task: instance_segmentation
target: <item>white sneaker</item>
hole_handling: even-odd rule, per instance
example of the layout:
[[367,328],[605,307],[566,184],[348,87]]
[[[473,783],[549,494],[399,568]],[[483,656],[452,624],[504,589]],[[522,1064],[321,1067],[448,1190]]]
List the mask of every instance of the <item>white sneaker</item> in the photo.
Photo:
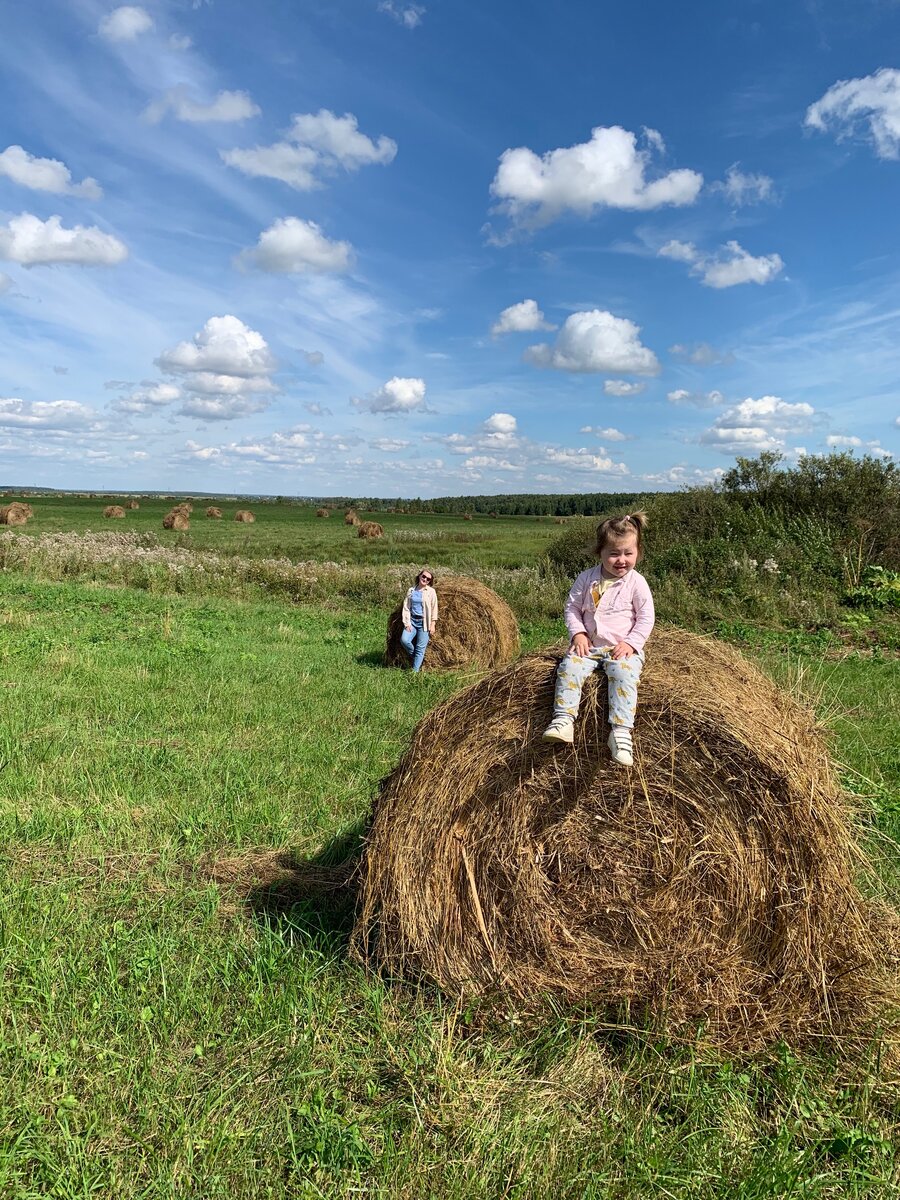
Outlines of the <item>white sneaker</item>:
[[555,716],[542,735],[542,741],[572,744],[574,736],[574,718],[563,716]]
[[608,746],[611,752],[613,760],[620,765],[627,766],[633,766],[633,743],[630,729],[619,727],[613,727],[610,732],[608,740]]

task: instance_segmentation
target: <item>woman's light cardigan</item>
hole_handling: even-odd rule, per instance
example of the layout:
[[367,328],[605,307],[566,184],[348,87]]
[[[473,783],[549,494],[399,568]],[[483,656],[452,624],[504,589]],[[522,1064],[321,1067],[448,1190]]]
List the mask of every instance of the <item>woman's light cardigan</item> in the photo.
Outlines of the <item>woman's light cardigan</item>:
[[424,586],[417,589],[413,587],[409,588],[403,603],[402,612],[402,620],[404,627],[409,628],[412,624],[410,606],[413,590],[420,590],[422,595],[423,619],[423,626],[426,632],[432,633],[438,618],[438,601],[437,594],[434,588],[430,586]]

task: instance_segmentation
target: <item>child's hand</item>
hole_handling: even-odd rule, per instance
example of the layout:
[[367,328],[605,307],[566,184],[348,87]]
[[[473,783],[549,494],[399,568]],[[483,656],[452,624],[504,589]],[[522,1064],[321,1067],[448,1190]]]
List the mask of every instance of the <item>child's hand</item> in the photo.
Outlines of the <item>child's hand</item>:
[[578,633],[573,636],[570,646],[570,653],[578,656],[585,657],[589,655],[591,648],[590,640],[585,633]]
[[405,625],[404,627],[407,633],[408,632],[412,632],[412,626],[410,625]]
[[619,641],[614,647],[611,653],[611,657],[616,660],[631,656],[636,653],[635,648],[625,641]]

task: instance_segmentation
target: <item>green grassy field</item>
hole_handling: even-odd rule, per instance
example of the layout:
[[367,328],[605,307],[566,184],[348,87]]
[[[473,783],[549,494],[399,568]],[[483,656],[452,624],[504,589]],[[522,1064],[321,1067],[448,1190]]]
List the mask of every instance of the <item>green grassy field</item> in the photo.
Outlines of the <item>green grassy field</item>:
[[[162,519],[175,502],[142,499],[138,510],[127,512],[123,519],[107,519],[102,516],[104,507],[115,500],[60,496],[32,498],[34,516],[22,532],[37,536],[44,533],[130,530],[155,533],[166,544],[255,557],[284,557],[356,563],[413,562],[437,555],[442,565],[457,568],[481,566],[517,566],[540,555],[561,529],[552,518],[475,516],[471,522],[454,515],[379,513],[360,512],[361,519],[374,519],[384,526],[385,538],[371,543],[359,538],[355,528],[344,525],[344,509],[334,509],[329,519],[315,518],[315,508],[291,504],[234,502],[220,504],[224,515],[221,520],[205,518],[206,502],[196,502],[188,533],[162,530]],[[233,521],[235,511],[249,507],[258,519],[250,526]]]
[[[292,859],[334,854],[356,838],[381,776],[395,764],[418,718],[464,683],[463,676],[418,677],[380,667],[387,607],[338,598],[330,605],[154,593],[96,583],[41,580],[14,573],[0,575],[0,808],[5,864],[0,924],[3,1002],[0,1012],[0,1196],[199,1198],[394,1197],[728,1198],[895,1197],[900,1120],[897,1061],[877,1045],[863,1058],[776,1048],[750,1061],[730,1062],[706,1049],[605,1030],[583,1012],[524,1022],[514,1011],[453,1005],[434,992],[369,977],[347,957],[348,902],[299,900],[290,890]],[[825,658],[809,643],[775,636],[752,650],[786,685],[816,696],[847,785],[857,793],[885,890],[897,894],[900,826],[898,660],[887,653]],[[318,537],[344,538],[343,525],[294,516],[284,528]],[[502,543],[544,531],[538,523],[483,521]],[[558,636],[561,623],[535,619],[524,627],[525,649]],[[261,885],[281,875],[282,891]]]

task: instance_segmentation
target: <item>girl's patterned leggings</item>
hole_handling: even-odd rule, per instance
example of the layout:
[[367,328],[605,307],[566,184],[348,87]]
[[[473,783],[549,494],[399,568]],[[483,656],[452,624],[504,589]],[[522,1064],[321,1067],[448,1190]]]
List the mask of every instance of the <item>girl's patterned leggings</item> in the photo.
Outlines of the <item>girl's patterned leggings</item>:
[[637,701],[637,687],[644,662],[644,654],[640,650],[629,657],[618,659],[611,658],[611,647],[593,647],[589,655],[583,657],[568,652],[562,659],[557,670],[555,693],[554,716],[568,716],[574,719],[578,714],[584,681],[601,665],[608,678],[609,724],[633,728]]

